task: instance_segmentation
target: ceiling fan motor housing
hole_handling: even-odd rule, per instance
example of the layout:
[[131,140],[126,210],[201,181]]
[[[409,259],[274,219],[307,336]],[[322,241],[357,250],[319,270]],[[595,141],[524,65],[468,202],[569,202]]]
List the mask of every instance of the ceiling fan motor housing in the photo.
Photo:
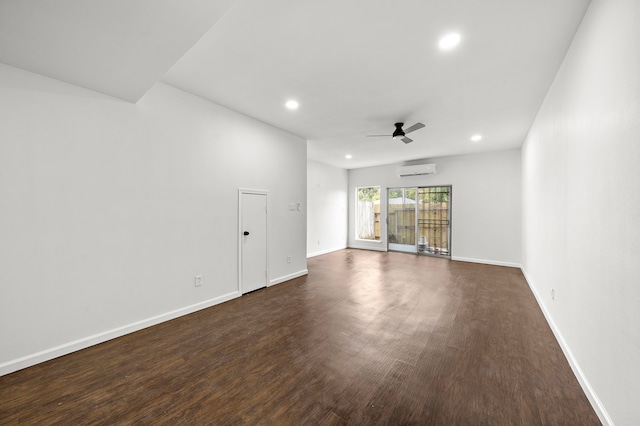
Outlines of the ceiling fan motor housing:
[[396,123],[394,124],[396,128],[392,135],[393,138],[396,138],[405,136],[405,133],[402,128],[404,123]]

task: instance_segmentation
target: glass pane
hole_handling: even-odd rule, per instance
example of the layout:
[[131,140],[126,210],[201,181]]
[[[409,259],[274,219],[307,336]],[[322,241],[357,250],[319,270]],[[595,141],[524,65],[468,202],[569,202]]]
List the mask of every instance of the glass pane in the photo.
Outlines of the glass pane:
[[380,187],[362,187],[356,189],[356,238],[367,240],[380,240]]
[[415,229],[416,217],[416,188],[390,188],[388,192],[388,239],[389,249],[416,253],[415,241],[416,235]]
[[450,256],[450,197],[451,187],[435,187],[419,188],[418,199],[419,197],[418,224],[418,253],[431,254],[446,256]]

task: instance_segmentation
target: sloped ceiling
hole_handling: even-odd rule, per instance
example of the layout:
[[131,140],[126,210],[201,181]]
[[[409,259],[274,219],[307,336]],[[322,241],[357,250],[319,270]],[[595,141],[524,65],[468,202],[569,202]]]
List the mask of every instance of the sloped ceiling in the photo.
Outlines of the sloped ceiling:
[[[515,148],[522,143],[589,4],[589,0],[393,0],[320,0],[228,0],[224,1],[114,0],[1,0],[0,5],[0,62],[115,96],[136,103],[158,80],[309,139],[308,157],[340,167],[352,168],[442,156]],[[390,134],[396,121],[408,123],[423,122],[426,127],[409,135],[415,140],[409,145],[390,138],[367,138],[367,134]],[[439,38],[450,31],[461,33],[462,41],[456,49],[444,52],[436,48]],[[297,99],[301,108],[292,112],[283,107],[287,99]],[[479,143],[468,140],[475,132],[484,135]]]
[[137,102],[226,12],[234,0],[53,0],[0,0],[0,62],[133,102]]

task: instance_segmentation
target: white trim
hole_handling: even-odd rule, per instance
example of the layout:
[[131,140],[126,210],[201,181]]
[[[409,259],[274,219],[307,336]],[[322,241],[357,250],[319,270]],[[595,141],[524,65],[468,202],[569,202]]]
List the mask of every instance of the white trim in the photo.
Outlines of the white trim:
[[32,354],[0,364],[0,376],[4,375],[65,355],[138,331],[203,309],[225,302],[240,296],[240,292],[234,292],[178,309],[106,331],[60,345]]
[[355,241],[366,243],[379,244],[383,243],[382,242],[381,238],[380,240],[370,239],[354,238],[354,242]]
[[269,284],[267,285],[271,286],[300,277],[308,274],[308,269],[305,269],[291,274],[271,280]]
[[608,425],[613,426],[614,424],[611,418],[608,414],[603,404],[597,395],[574,356],[569,346],[547,310],[530,277],[524,268],[520,268],[538,304],[544,315],[546,320],[554,334],[571,368],[579,382],[582,388],[603,425]]
[[310,253],[307,254],[307,258],[309,258],[326,254],[333,252],[342,250],[347,248],[347,245],[336,248],[334,248],[323,250],[318,252]]
[[521,268],[521,265],[517,263],[500,261],[481,259],[461,257],[456,256],[452,256],[450,260],[467,262],[484,264],[509,267],[517,268]]
[[349,244],[348,247],[349,248],[359,249],[368,250],[385,252],[388,251],[385,244],[385,246],[374,247],[376,246],[363,245],[353,244]]
[[242,294],[242,241],[243,233],[242,212],[243,214],[242,205],[242,196],[245,194],[250,194],[265,195],[267,208],[266,217],[266,243],[267,247],[266,260],[266,270],[265,285],[268,285],[270,274],[270,262],[269,255],[270,251],[269,240],[269,212],[270,208],[269,201],[269,191],[267,190],[242,188],[238,188],[238,238],[237,242],[238,250],[238,256],[237,260],[238,268],[238,292]]

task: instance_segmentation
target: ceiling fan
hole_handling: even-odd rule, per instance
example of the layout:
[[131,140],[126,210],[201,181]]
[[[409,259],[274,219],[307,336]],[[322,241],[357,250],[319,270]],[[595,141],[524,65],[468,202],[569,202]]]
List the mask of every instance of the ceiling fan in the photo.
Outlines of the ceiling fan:
[[406,144],[412,142],[413,140],[405,136],[407,134],[414,131],[425,127],[425,125],[419,122],[409,127],[405,131],[403,128],[404,123],[399,122],[394,124],[396,127],[392,135],[367,135],[367,137],[387,137],[391,136],[394,140],[400,138]]

